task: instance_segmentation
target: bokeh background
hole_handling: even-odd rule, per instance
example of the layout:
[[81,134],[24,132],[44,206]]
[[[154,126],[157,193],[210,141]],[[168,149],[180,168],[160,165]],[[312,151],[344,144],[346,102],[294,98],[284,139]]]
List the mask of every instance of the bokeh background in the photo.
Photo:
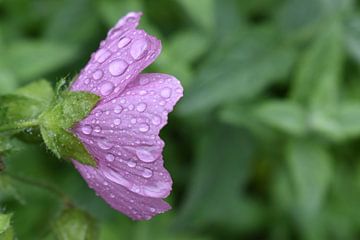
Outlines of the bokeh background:
[[[54,158],[42,144],[18,143],[17,150],[6,156],[6,171],[55,186],[69,196],[83,212],[59,219],[65,208],[60,199],[36,184],[0,175],[0,207],[3,212],[13,213],[12,225],[18,239],[73,239],[62,237],[60,231],[76,231],[79,235],[74,239],[129,240],[242,239],[247,240],[330,240],[360,239],[360,8],[356,0],[26,0],[0,0],[0,94],[9,93],[18,87],[43,77],[54,83],[62,77],[74,77],[86,63],[110,27],[130,9],[145,12],[140,26],[163,41],[163,51],[160,57],[147,71],[169,73],[180,79],[185,89],[185,95],[170,117],[170,121],[161,134],[166,143],[164,162],[174,178],[174,191],[168,199],[174,209],[147,222],[134,222],[109,207],[89,189],[71,164]],[[85,238],[84,231],[90,232]]]

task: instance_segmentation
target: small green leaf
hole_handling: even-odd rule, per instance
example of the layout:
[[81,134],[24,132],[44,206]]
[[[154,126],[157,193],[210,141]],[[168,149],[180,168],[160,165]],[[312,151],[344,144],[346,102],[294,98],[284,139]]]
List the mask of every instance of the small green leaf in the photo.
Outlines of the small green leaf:
[[306,114],[303,108],[298,104],[294,102],[278,101],[268,101],[258,106],[254,110],[254,114],[263,122],[273,127],[283,131],[290,134],[297,135],[304,135],[306,131]]
[[41,134],[47,147],[59,158],[63,158],[69,160],[76,160],[81,163],[93,166],[96,166],[96,162],[93,158],[88,152],[85,147],[79,139],[72,133],[62,128],[51,126],[51,128],[47,128],[41,125],[40,131],[41,129]]
[[98,228],[95,219],[85,212],[78,209],[66,209],[56,221],[53,227],[53,229],[58,240],[94,240],[98,239]]
[[83,119],[88,115],[100,99],[100,97],[94,94],[86,92],[63,92],[59,97],[52,107],[51,107],[40,116],[40,128],[41,134],[47,146],[58,158],[73,159],[85,164],[96,166],[96,162],[88,152],[82,143],[74,134],[70,132],[70,128]]
[[10,223],[12,216],[12,214],[0,214],[0,233],[2,233],[10,227]]
[[3,240],[12,240],[14,239],[14,235],[13,230],[11,226],[11,222],[12,214],[4,214],[0,213],[0,239]]
[[72,127],[76,123],[85,118],[91,111],[100,99],[100,97],[94,94],[87,92],[65,92],[54,106],[44,113],[41,117],[42,125],[47,128],[51,126],[56,126],[60,127],[64,129],[68,129]]

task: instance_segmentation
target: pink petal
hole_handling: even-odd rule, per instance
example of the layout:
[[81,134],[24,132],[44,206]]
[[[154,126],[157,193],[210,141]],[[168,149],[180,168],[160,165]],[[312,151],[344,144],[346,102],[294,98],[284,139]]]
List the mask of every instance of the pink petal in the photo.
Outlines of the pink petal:
[[101,168],[98,169],[83,165],[73,160],[75,166],[78,170],[82,176],[87,182],[90,188],[94,189],[110,206],[128,216],[134,220],[148,220],[154,216],[161,213],[165,212],[171,209],[170,205],[161,199],[157,198],[144,197],[130,191],[126,188],[112,181],[105,177],[103,172]]
[[140,72],[155,60],[161,50],[161,44],[159,40],[143,31],[135,29],[139,23],[141,13],[129,13],[117,23],[115,27],[110,30],[105,40],[101,42],[99,49],[94,53],[86,66],[81,72],[78,78],[70,88],[74,91],[88,91],[96,94],[102,97],[104,101],[108,101],[119,95],[124,89],[128,83],[135,79]]
[[[164,144],[158,135],[161,129],[167,122],[167,114],[172,111],[173,107],[182,95],[182,88],[178,80],[167,74],[142,74],[128,85],[121,95],[111,101],[99,104],[88,117],[79,123],[74,130],[77,135],[85,145],[90,153],[95,157],[98,163],[97,169],[74,162],[80,172],[84,177],[90,170],[94,178],[85,178],[89,184],[93,188],[111,205],[115,208],[134,218],[134,216],[123,210],[123,205],[115,206],[113,198],[108,197],[112,194],[121,195],[126,191],[140,198],[157,200],[167,197],[171,191],[172,181],[170,175],[163,166],[162,151]],[[102,185],[104,181],[111,182],[112,190],[105,190]],[[158,208],[156,212],[166,211],[164,208]],[[156,208],[143,203],[146,208]],[[131,207],[136,207],[136,201]],[[101,186],[97,188],[96,183]]]

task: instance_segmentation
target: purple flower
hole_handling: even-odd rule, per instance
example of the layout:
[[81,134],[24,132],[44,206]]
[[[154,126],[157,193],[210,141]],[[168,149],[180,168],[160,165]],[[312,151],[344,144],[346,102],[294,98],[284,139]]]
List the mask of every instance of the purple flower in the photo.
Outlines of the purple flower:
[[78,78],[71,87],[71,91],[87,91],[101,96],[101,100],[89,116],[76,125],[73,130],[97,162],[97,167],[80,164],[78,161],[72,162],[91,188],[115,209],[135,220],[147,220],[172,208],[163,199],[170,194],[172,187],[172,179],[163,165],[162,151],[165,143],[159,138],[159,131],[167,122],[167,116],[172,110],[177,101],[182,97],[183,91],[181,84],[175,77],[166,74],[154,73],[141,74],[141,71],[154,61],[161,52],[161,44],[159,40],[143,31],[136,29],[142,14],[131,12],[121,19],[109,32],[106,39],[100,43],[100,47],[80,74]]

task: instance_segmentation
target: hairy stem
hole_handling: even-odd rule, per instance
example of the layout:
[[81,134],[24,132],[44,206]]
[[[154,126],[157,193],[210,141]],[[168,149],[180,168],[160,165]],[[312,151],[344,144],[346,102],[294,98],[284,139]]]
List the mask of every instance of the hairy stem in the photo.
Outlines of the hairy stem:
[[51,184],[41,181],[21,176],[20,176],[7,172],[2,173],[5,174],[9,177],[15,180],[23,183],[26,184],[46,190],[56,196],[60,197],[60,198],[67,207],[72,207],[75,205],[74,204],[70,198],[63,192]]
[[5,123],[7,124],[0,125],[0,132],[14,131],[18,130],[22,130],[34,127],[36,127],[38,124],[39,123],[37,119],[33,119],[29,120],[26,120],[16,121],[12,123]]

